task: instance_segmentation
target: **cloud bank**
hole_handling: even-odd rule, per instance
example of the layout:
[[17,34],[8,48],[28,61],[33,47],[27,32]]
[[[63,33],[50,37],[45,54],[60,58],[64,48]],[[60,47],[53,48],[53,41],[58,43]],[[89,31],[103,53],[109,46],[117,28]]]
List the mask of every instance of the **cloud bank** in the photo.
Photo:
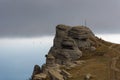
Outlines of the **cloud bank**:
[[120,1],[118,0],[0,0],[0,37],[37,37],[47,35],[53,35],[55,32],[55,26],[58,24],[65,24],[74,26],[75,25],[84,25],[86,19],[87,25],[87,26],[91,28],[95,33],[120,33],[119,31],[120,29],[119,24],[120,26]]

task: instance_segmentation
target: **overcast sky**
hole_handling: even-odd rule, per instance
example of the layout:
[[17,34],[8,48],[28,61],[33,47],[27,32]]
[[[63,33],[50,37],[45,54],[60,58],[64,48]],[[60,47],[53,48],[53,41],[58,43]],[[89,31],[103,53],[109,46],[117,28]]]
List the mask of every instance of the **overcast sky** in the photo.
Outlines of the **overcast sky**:
[[51,35],[55,33],[55,26],[58,24],[64,24],[73,26],[76,25],[84,25],[84,21],[86,20],[87,22],[87,26],[91,28],[96,34],[99,33],[108,33],[106,34],[113,33],[120,33],[120,0],[0,0],[0,37],[37,37],[47,35]]

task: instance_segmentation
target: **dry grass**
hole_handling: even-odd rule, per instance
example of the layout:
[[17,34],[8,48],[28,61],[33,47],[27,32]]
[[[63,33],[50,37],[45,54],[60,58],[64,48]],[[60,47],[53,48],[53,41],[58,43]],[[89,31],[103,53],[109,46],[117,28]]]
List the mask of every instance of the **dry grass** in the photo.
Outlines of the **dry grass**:
[[[110,67],[111,63],[110,65],[111,61],[111,57],[112,58],[116,56],[120,55],[120,45],[116,45],[115,43],[115,46],[114,44],[109,42],[101,41],[100,45],[101,44],[98,48],[97,46],[97,48],[94,52],[86,51],[83,52],[86,54],[90,54],[86,56],[83,56],[81,59],[86,61],[86,63],[79,66],[77,66],[74,68],[70,69],[72,70],[67,71],[72,74],[73,77],[70,79],[67,80],[85,80],[84,77],[85,79],[85,75],[90,74],[91,74],[93,78],[89,80],[112,80],[110,79],[111,77]],[[108,48],[112,45],[114,45],[112,48]],[[117,73],[118,77],[120,73]],[[119,68],[120,63],[120,61],[118,66]],[[91,54],[93,55],[90,55]]]
[[96,57],[95,58],[86,60],[86,63],[80,66],[78,66],[74,68],[69,71],[67,71],[71,73],[73,77],[70,79],[68,80],[84,80],[85,75],[90,74],[92,74],[93,78],[92,80],[109,80],[109,75],[107,74],[110,74],[109,69],[109,59],[108,58],[99,56],[98,58],[98,56]]

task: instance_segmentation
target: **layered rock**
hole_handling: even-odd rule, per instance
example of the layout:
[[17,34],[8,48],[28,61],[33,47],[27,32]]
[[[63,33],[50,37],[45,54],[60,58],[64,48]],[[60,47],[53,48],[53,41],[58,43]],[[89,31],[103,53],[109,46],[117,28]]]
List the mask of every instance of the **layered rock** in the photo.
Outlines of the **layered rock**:
[[[42,68],[41,72],[38,67],[34,69],[33,75],[32,76],[32,80],[45,80],[43,79],[45,78],[49,80],[65,80],[69,78],[70,77],[71,77],[69,73],[67,71],[63,70],[61,70],[61,66],[71,67],[70,66],[70,65],[74,65],[77,60],[81,58],[82,54],[85,54],[81,51],[85,49],[90,50],[95,50],[97,46],[96,42],[96,38],[90,29],[84,26],[76,26],[72,27],[64,25],[59,25],[57,26],[56,27],[56,34],[54,39],[54,43],[49,52],[47,56],[46,54],[46,65],[45,63],[42,67]],[[37,79],[36,79],[36,75],[39,78]],[[35,71],[38,70],[38,72]]]
[[68,33],[68,37],[69,36],[74,39],[77,44],[78,48],[84,48],[88,49],[89,48],[94,44],[90,39],[90,38],[94,38],[94,35],[90,29],[86,27],[82,26],[76,26],[72,28],[71,29]]

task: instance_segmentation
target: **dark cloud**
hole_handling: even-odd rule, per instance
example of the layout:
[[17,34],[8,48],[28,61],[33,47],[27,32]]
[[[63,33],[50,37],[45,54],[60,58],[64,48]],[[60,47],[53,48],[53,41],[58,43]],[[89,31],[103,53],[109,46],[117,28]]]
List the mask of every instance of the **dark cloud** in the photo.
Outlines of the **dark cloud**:
[[58,24],[77,25],[84,25],[84,21],[86,20],[87,22],[87,26],[91,28],[95,33],[119,33],[120,27],[119,28],[120,20],[120,1],[118,0],[0,0],[0,37],[33,37],[46,35],[50,35],[54,34],[55,26]]

